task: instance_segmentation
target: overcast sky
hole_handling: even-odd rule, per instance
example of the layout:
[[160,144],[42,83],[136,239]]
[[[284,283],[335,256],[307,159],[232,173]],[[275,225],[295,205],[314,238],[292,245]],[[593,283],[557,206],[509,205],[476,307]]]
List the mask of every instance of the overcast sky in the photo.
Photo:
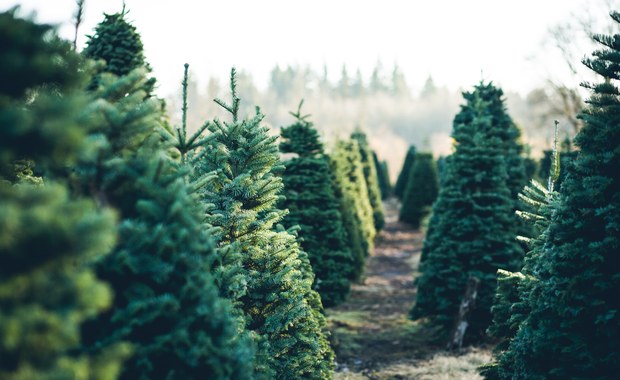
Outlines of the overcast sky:
[[[482,78],[492,80],[509,90],[525,92],[546,78],[556,65],[548,64],[557,61],[550,48],[542,45],[550,26],[570,19],[571,13],[579,12],[594,0],[432,0],[423,1],[385,0],[377,1],[317,0],[307,1],[285,0],[207,0],[201,1],[179,0],[126,0],[130,19],[141,33],[147,56],[160,85],[160,95],[166,95],[178,89],[184,62],[190,63],[193,75],[204,83],[210,76],[226,78],[232,65],[251,73],[259,87],[265,87],[273,65],[309,65],[319,70],[326,64],[335,80],[343,64],[347,65],[351,74],[359,67],[367,78],[379,58],[388,74],[395,61],[402,68],[410,84],[418,89],[430,74],[437,84],[454,88],[468,88]],[[71,20],[75,9],[75,0],[0,0],[0,11],[21,3],[23,12],[36,11],[36,21],[60,24],[60,34],[72,40]],[[78,43],[82,48],[89,33],[102,18],[102,12],[112,13],[122,10],[122,0],[86,0],[86,12]]]

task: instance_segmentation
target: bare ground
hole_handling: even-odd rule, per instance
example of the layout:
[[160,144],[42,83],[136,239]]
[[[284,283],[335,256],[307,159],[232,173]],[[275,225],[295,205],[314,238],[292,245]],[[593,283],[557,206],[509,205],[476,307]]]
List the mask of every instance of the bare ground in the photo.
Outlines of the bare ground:
[[386,225],[377,240],[374,254],[368,259],[365,275],[361,283],[353,285],[350,298],[346,303],[327,310],[328,319],[338,363],[335,375],[336,380],[377,379],[480,379],[476,372],[477,366],[490,360],[490,354],[487,350],[469,349],[457,354],[446,352],[435,343],[440,332],[408,319],[407,315],[413,304],[416,292],[412,279],[416,272],[425,234],[398,221],[398,203],[393,200],[385,201]]

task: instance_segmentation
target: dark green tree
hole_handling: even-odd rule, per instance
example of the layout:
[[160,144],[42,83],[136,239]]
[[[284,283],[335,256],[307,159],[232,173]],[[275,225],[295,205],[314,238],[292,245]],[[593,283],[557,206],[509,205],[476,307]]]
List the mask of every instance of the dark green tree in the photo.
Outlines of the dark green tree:
[[[126,344],[119,344],[98,355],[80,355],[75,352],[81,342],[80,328],[83,321],[102,312],[111,305],[112,293],[108,285],[97,278],[84,263],[108,253],[116,241],[114,212],[107,208],[98,209],[92,199],[72,196],[62,168],[75,163],[86,150],[86,130],[81,124],[85,116],[82,111],[90,101],[80,89],[85,79],[79,72],[79,57],[71,51],[71,45],[57,37],[52,27],[16,17],[13,10],[0,14],[0,121],[0,247],[0,378],[8,380],[36,379],[81,380],[115,380],[123,361],[130,351]],[[32,178],[32,165],[24,162],[35,162],[46,174],[45,178]]]
[[[490,85],[480,83],[472,92],[464,94],[466,101],[455,118],[452,136],[455,141],[455,151],[446,161],[443,178],[438,198],[434,205],[427,238],[423,250],[424,260],[420,266],[421,276],[417,279],[418,293],[415,306],[411,314],[413,318],[429,317],[439,324],[449,328],[455,319],[469,277],[476,277],[481,281],[475,308],[470,316],[467,334],[469,341],[481,339],[491,320],[490,310],[495,289],[495,276],[498,269],[516,270],[521,263],[522,252],[516,240],[516,222],[513,209],[515,202],[512,198],[508,184],[505,155],[506,151],[502,139],[505,135],[496,123],[499,119],[495,117],[496,106],[484,96]],[[507,129],[509,124],[502,124]]]
[[368,196],[373,212],[373,216],[374,226],[377,231],[381,230],[385,224],[383,206],[376,168],[372,156],[372,151],[368,143],[366,134],[360,130],[357,130],[351,134],[351,139],[352,139],[358,142],[363,169],[364,177],[365,178],[368,192]]
[[[128,13],[123,5],[123,10],[119,13],[109,14],[104,14],[104,19],[96,26],[94,34],[87,36],[88,39],[86,47],[81,54],[93,60],[105,60],[105,66],[101,67],[98,71],[111,73],[118,76],[122,76],[126,75],[136,68],[145,68],[150,74],[151,68],[144,56],[144,48],[141,37],[136,28],[126,18]],[[155,78],[150,78],[145,83],[144,88],[147,96],[151,97],[156,82]],[[96,75],[94,80],[93,87],[97,86],[99,82],[99,75]]]
[[369,200],[361,159],[360,150],[356,140],[342,140],[337,142],[336,146],[331,156],[331,164],[337,191],[337,197],[340,201],[340,209],[343,219],[354,261],[354,278],[359,280],[364,270],[365,260],[374,248],[374,239],[376,235],[374,224],[372,207]]
[[350,283],[354,275],[353,259],[340,211],[340,203],[336,197],[329,159],[325,154],[317,131],[308,119],[309,115],[301,115],[301,104],[296,113],[291,113],[296,119],[295,123],[281,129],[280,151],[284,153],[293,153],[297,156],[284,162],[286,169],[283,175],[284,191],[285,200],[281,204],[290,211],[285,220],[288,225],[300,225],[299,236],[301,240],[301,246],[308,254],[315,276],[313,288],[318,291],[325,306],[331,306],[344,302],[350,290]]
[[394,189],[394,194],[397,198],[402,199],[406,187],[408,183],[408,177],[413,166],[415,159],[416,149],[414,146],[410,146],[405,157],[404,163],[400,173],[397,179]]
[[[526,289],[525,299],[529,310],[504,356],[499,378],[558,379],[574,378],[583,379],[615,379],[620,370],[620,298],[617,291],[620,286],[620,262],[618,255],[620,244],[620,170],[620,126],[618,116],[620,93],[616,82],[620,77],[620,36],[595,35],[594,39],[603,46],[594,52],[592,57],[584,60],[585,65],[604,78],[598,83],[585,83],[586,87],[593,92],[581,117],[585,125],[574,140],[580,151],[578,157],[568,168],[557,201],[553,206],[549,225],[545,232],[544,243],[540,255],[533,257],[532,271],[537,277]],[[620,14],[612,11],[611,18],[620,24]]]
[[332,377],[333,353],[322,330],[326,324],[319,295],[312,288],[314,276],[306,253],[299,248],[295,235],[277,226],[287,212],[276,207],[283,187],[280,175],[284,168],[281,162],[275,136],[270,136],[267,127],[261,125],[264,115],[257,109],[256,115],[249,119],[238,119],[239,99],[236,94],[236,80],[234,68],[231,74],[232,103],[228,104],[216,98],[217,103],[232,114],[232,122],[212,121],[208,127],[210,133],[197,169],[199,173],[214,173],[214,178],[206,183],[203,189],[203,201],[213,206],[210,212],[220,245],[236,244],[241,254],[239,258],[243,274],[243,283],[224,283],[223,286],[242,290],[232,295],[237,308],[245,319],[246,328],[253,332],[258,346],[258,356],[255,366],[259,375],[269,378],[284,379],[310,378],[317,379],[328,379]]
[[400,212],[400,220],[411,225],[415,228],[419,228],[421,221],[430,211],[431,207],[437,196],[439,188],[437,173],[435,162],[431,153],[417,153],[414,162],[415,162],[408,177],[408,183],[402,200],[402,204]]
[[84,325],[85,348],[86,352],[96,352],[120,340],[126,340],[133,344],[135,354],[125,365],[120,379],[246,379],[251,377],[252,352],[248,343],[238,338],[239,326],[231,316],[232,308],[229,302],[219,298],[217,288],[210,274],[211,261],[215,259],[214,246],[202,222],[204,210],[184,179],[185,168],[171,156],[172,146],[162,138],[161,116],[158,103],[155,99],[144,100],[145,69],[138,69],[121,78],[105,73],[100,76],[100,85],[95,93],[97,100],[88,111],[97,124],[97,131],[91,138],[97,145],[97,156],[83,163],[80,172],[84,187],[93,193],[102,204],[113,205],[122,219],[118,229],[119,243],[110,255],[98,259],[94,264],[99,276],[110,283],[116,293],[113,309]]
[[377,154],[373,150],[373,160],[377,173],[379,187],[382,199],[386,199],[390,197],[392,193],[392,187],[390,182],[388,169],[386,161],[379,161]]

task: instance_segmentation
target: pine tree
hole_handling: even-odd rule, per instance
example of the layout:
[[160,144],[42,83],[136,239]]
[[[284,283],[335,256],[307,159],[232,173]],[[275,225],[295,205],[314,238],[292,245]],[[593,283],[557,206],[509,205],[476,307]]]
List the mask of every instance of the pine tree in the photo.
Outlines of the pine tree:
[[364,271],[365,260],[370,254],[374,248],[374,240],[376,233],[373,217],[373,211],[368,196],[361,160],[358,143],[353,140],[342,140],[337,142],[334,151],[331,156],[331,164],[337,191],[337,197],[340,201],[340,209],[348,236],[354,262],[354,279],[359,279]]
[[[37,379],[111,380],[116,378],[123,360],[130,351],[123,343],[97,355],[79,355],[75,353],[81,342],[80,327],[84,320],[100,313],[111,305],[112,295],[109,286],[97,278],[85,264],[95,257],[105,256],[116,241],[114,213],[109,209],[98,209],[90,198],[71,196],[63,168],[74,163],[86,150],[85,129],[80,125],[83,118],[82,110],[89,102],[80,89],[84,78],[79,73],[79,57],[71,51],[70,43],[59,39],[51,27],[15,17],[15,11],[0,13],[0,70],[4,79],[0,82],[0,153],[0,290],[0,378],[8,380]],[[45,178],[33,178],[32,161],[46,174]]]
[[185,169],[171,157],[172,146],[162,139],[159,105],[155,99],[144,100],[145,69],[138,69],[121,78],[105,73],[100,76],[101,84],[95,94],[98,99],[88,111],[96,121],[98,133],[91,137],[97,144],[97,158],[84,162],[80,170],[84,187],[94,193],[100,203],[113,205],[122,219],[118,229],[119,243],[111,254],[98,260],[95,265],[98,274],[112,286],[116,293],[113,309],[84,325],[85,351],[95,352],[120,340],[132,342],[135,354],[125,365],[121,379],[246,379],[251,377],[252,353],[247,343],[237,337],[240,328],[231,316],[232,310],[230,303],[218,297],[218,290],[209,274],[211,262],[215,257],[213,244],[201,221],[204,210],[184,179]]
[[394,194],[397,198],[402,199],[406,187],[408,183],[408,177],[415,160],[415,156],[416,150],[414,146],[410,146],[407,152],[401,171],[398,176],[397,181],[394,188]]
[[284,162],[286,169],[283,176],[285,202],[281,205],[290,211],[286,218],[287,224],[300,226],[301,247],[308,254],[315,277],[313,288],[318,291],[325,306],[331,306],[344,302],[349,292],[354,270],[352,253],[347,243],[347,237],[335,192],[329,160],[325,154],[317,131],[308,119],[309,115],[301,115],[301,102],[297,112],[292,114],[296,119],[294,124],[281,129],[280,152],[297,154],[297,156]]
[[516,226],[513,208],[515,204],[508,186],[505,156],[506,152],[502,139],[506,134],[498,132],[494,103],[482,97],[490,85],[481,83],[470,93],[465,93],[466,104],[461,107],[461,111],[455,118],[452,136],[456,143],[456,150],[446,161],[445,173],[437,201],[434,205],[427,238],[423,250],[424,260],[420,267],[421,275],[417,280],[418,294],[415,306],[411,314],[413,318],[429,317],[439,324],[449,328],[455,318],[469,277],[476,277],[481,281],[475,308],[469,320],[470,324],[467,331],[468,340],[479,340],[492,319],[490,312],[495,288],[495,273],[499,269],[515,270],[520,264],[522,253],[516,239]]
[[205,184],[202,200],[212,205],[213,225],[218,228],[219,245],[238,244],[245,283],[222,284],[245,290],[234,295],[237,308],[245,318],[246,328],[254,332],[258,346],[258,357],[255,366],[259,374],[267,378],[286,379],[306,378],[331,379],[333,354],[326,338],[321,330],[325,325],[319,294],[311,289],[314,276],[306,253],[300,250],[295,235],[276,226],[287,213],[276,206],[283,186],[279,175],[283,171],[275,136],[269,136],[267,127],[260,125],[264,117],[259,110],[253,118],[240,120],[238,114],[240,101],[236,94],[235,69],[231,73],[232,102],[228,104],[221,100],[215,101],[232,114],[232,122],[213,121],[208,127],[210,134],[198,167],[198,172],[215,174],[213,179]]
[[382,199],[386,199],[390,197],[392,193],[392,187],[390,182],[388,169],[386,161],[379,161],[377,154],[373,150],[373,160],[377,173],[379,187]]
[[[533,271],[538,279],[528,287],[526,298],[529,311],[505,355],[513,361],[503,368],[502,378],[555,379],[575,378],[586,379],[614,379],[620,371],[620,300],[617,290],[620,286],[620,261],[618,257],[620,242],[620,230],[618,223],[620,212],[620,129],[617,115],[620,108],[620,92],[616,83],[619,77],[620,36],[594,35],[595,40],[603,46],[593,53],[593,57],[584,60],[585,65],[604,78],[600,83],[584,85],[593,92],[581,117],[585,125],[574,140],[581,151],[569,169],[553,209],[540,255],[534,258]],[[611,18],[620,24],[620,14],[612,11]]]
[[[96,26],[94,34],[87,36],[88,39],[86,47],[83,51],[83,55],[94,60],[105,60],[105,66],[99,69],[102,72],[107,72],[118,76],[122,76],[126,75],[136,68],[144,68],[150,73],[152,69],[146,60],[144,54],[144,47],[140,35],[135,27],[125,19],[128,13],[123,4],[123,8],[120,13],[108,14],[104,14],[104,19]],[[156,82],[155,78],[150,78],[145,82],[144,89],[149,98],[152,94]],[[95,76],[93,87],[97,86],[99,82],[99,75]]]
[[381,230],[385,224],[383,207],[376,168],[372,156],[372,150],[371,150],[367,140],[367,136],[360,130],[356,130],[351,136],[352,139],[358,142],[363,169],[364,176],[368,192],[368,196],[373,212],[373,216],[374,226],[377,231]]
[[438,181],[435,163],[432,154],[428,153],[417,153],[414,162],[415,162],[408,177],[408,183],[402,200],[402,204],[400,214],[400,220],[409,224],[415,228],[419,228],[421,221],[430,211],[430,209],[438,194]]

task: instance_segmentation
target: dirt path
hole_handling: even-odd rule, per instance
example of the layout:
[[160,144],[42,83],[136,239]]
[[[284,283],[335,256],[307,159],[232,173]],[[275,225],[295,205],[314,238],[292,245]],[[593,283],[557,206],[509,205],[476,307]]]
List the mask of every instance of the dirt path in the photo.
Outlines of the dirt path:
[[412,280],[417,268],[424,238],[423,233],[398,222],[398,203],[394,200],[385,201],[386,225],[377,240],[374,255],[368,259],[365,276],[362,282],[353,286],[350,298],[345,304],[327,310],[328,319],[338,363],[335,378],[339,380],[357,379],[478,379],[474,367],[488,360],[488,352],[470,350],[457,357],[442,352],[442,348],[432,343],[437,333],[406,318],[413,304],[416,291]]

